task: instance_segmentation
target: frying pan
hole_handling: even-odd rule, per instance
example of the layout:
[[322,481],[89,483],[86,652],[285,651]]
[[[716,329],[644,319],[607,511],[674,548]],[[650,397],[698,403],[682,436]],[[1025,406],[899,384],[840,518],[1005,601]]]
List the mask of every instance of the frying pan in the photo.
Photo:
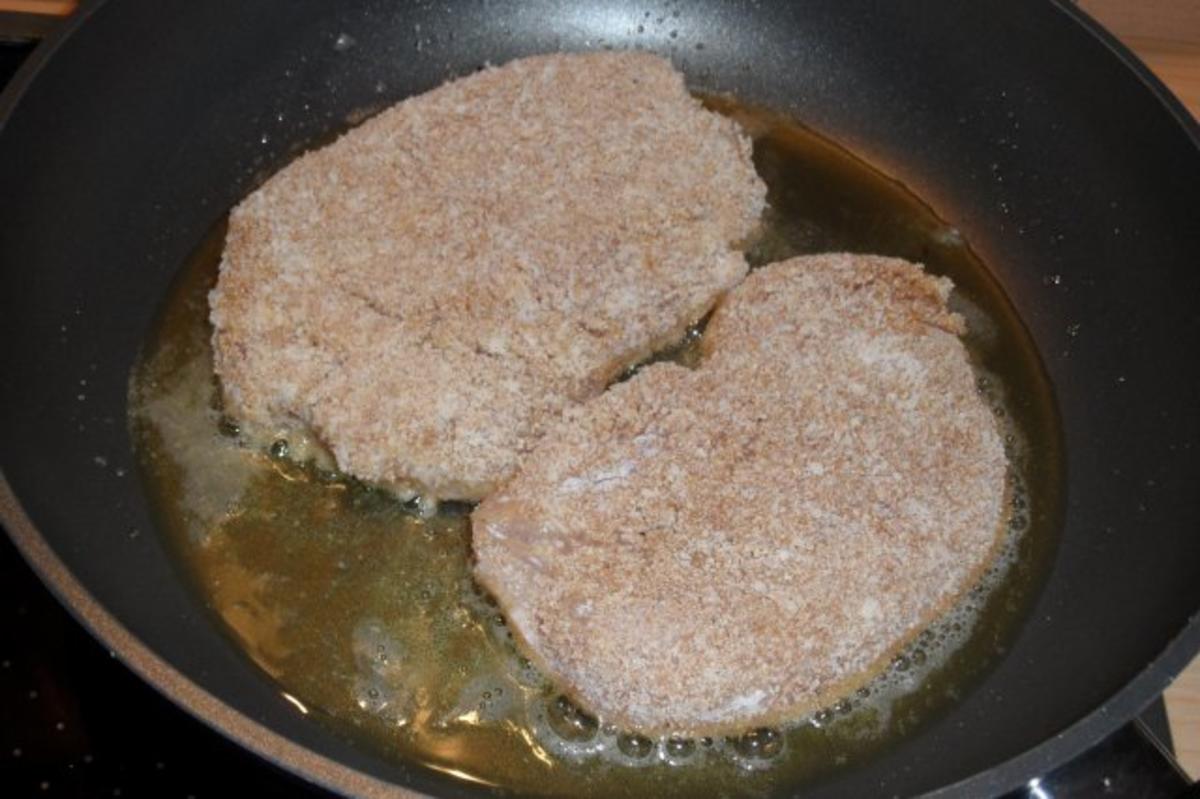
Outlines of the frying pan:
[[1193,121],[1139,63],[1070,5],[1050,2],[790,2],[651,4],[621,0],[403,4],[383,2],[134,3],[89,4],[31,58],[0,101],[0,467],[0,504],[10,536],[64,603],[120,658],[168,696],[235,740],[311,780],[348,792],[379,794],[394,785],[444,795],[473,795],[478,789],[415,763],[385,761],[298,715],[211,623],[156,536],[129,533],[153,528],[124,421],[129,370],[174,272],[221,214],[300,147],[337,129],[349,113],[431,88],[449,76],[530,53],[639,45],[671,55],[697,90],[723,92],[792,114],[907,183],[965,235],[1004,286],[1039,349],[1061,413],[1067,498],[1058,552],[1041,594],[1002,661],[953,709],[887,753],[811,787],[813,796],[913,795],[974,796],[1003,792],[1075,755],[1119,727],[1161,691],[1200,647],[1200,304],[1200,136]]

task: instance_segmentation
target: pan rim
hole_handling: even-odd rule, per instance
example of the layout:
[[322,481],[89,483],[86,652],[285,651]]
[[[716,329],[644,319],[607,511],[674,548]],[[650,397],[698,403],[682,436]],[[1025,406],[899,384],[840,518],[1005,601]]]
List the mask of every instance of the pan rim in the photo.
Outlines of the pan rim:
[[[83,586],[35,527],[0,469],[0,519],[21,555],[70,615],[124,664],[161,695],[215,731],[271,763],[306,780],[336,792],[369,797],[420,797],[425,795],[335,761],[270,729],[213,695],[162,658],[129,631]],[[1079,756],[1128,722],[1167,687],[1200,650],[1200,611],[1199,607],[1184,626],[1140,672],[1099,706],[1054,735],[991,768],[925,794],[938,799],[1005,793]],[[1196,149],[1200,153],[1200,123],[1140,59],[1085,12],[1066,0],[1050,0],[1050,5],[1080,27],[1118,59],[1174,118]],[[55,53],[107,0],[86,2],[28,56],[0,96],[0,135],[30,85]]]

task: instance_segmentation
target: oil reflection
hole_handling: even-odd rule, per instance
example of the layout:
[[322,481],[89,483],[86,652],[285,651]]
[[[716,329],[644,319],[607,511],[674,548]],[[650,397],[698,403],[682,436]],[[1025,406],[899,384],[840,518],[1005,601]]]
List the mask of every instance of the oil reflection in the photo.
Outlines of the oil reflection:
[[297,698],[286,692],[281,692],[281,696],[299,710],[302,714],[307,715],[309,712],[308,708]]

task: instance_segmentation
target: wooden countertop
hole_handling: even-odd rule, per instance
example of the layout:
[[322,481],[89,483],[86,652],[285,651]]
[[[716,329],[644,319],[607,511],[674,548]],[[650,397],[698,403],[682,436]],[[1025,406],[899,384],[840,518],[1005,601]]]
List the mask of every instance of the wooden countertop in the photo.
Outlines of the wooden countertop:
[[[1143,60],[1184,103],[1194,115],[1200,118],[1200,3],[1194,0],[1079,0],[1079,5],[1113,32]],[[1200,658],[1197,658],[1166,693],[1166,704],[1179,761],[1193,778],[1200,778]],[[74,6],[74,0],[0,0],[0,11],[8,10],[57,14],[68,13]]]

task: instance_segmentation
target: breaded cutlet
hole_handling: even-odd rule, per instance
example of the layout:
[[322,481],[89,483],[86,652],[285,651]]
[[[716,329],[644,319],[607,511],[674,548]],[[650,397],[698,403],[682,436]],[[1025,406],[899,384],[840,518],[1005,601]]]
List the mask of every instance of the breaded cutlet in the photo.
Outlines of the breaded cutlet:
[[523,651],[584,708],[619,726],[654,733],[721,734],[793,719],[848,694],[880,670],[892,654],[974,583],[995,552],[1005,514],[1007,459],[995,417],[980,395],[962,340],[964,321],[946,307],[951,283],[905,261],[873,256],[834,254],[796,258],[756,270],[719,305],[702,339],[702,359],[694,371],[673,363],[655,363],[578,410],[543,438],[512,480],[477,507],[472,517],[476,579],[497,598]]
[[679,336],[747,273],[737,244],[756,228],[766,192],[752,165],[750,143],[733,121],[705,110],[686,90],[682,75],[663,58],[638,52],[532,56],[478,72],[397,104],[323,148],[306,154],[279,172],[232,211],[217,285],[210,295],[215,361],[226,409],[255,441],[311,435],[331,452],[340,470],[399,491],[446,499],[478,500],[504,480],[562,412],[597,395],[625,368]]

